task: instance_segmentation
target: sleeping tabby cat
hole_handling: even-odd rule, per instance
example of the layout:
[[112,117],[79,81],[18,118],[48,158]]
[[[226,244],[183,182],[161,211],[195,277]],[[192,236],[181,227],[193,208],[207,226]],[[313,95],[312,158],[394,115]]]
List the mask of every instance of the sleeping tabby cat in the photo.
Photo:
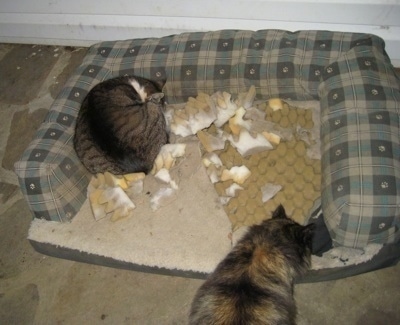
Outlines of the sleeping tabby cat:
[[284,208],[280,205],[273,214],[271,219],[263,221],[260,225],[253,225],[249,230],[226,257],[219,264],[216,269],[203,284],[199,289],[193,301],[190,314],[190,324],[236,325],[271,324],[295,324],[296,312],[296,307],[293,295],[293,281],[295,277],[305,273],[310,266],[311,247],[314,225],[302,226],[287,217]]
[[164,95],[161,90],[165,82],[158,83],[136,76],[123,76],[104,81],[96,85],[88,94],[84,100],[78,115],[75,131],[74,146],[78,156],[86,168],[92,173],[102,173],[107,171],[116,174],[123,174],[137,172],[143,172],[148,173],[152,169],[154,161],[162,146],[168,142],[168,134],[164,112],[165,108]]

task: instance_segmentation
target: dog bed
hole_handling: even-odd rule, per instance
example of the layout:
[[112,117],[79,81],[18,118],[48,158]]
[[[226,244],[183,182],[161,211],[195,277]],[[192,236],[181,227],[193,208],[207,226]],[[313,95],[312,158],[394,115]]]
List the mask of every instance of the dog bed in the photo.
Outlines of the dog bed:
[[[305,31],[291,32],[280,30],[220,30],[222,31],[185,33],[166,37],[103,42],[92,46],[79,67],[66,84],[50,108],[48,115],[31,143],[15,166],[21,189],[31,209],[33,217],[29,239],[37,250],[51,255],[99,264],[186,275],[207,274],[217,262],[229,250],[232,240],[227,240],[230,224],[222,221],[220,232],[214,219],[205,219],[208,228],[196,238],[205,247],[195,259],[207,260],[210,248],[221,249],[204,268],[177,264],[157,264],[163,253],[169,243],[179,239],[172,229],[169,238],[166,232],[151,263],[146,259],[128,263],[123,257],[82,248],[88,239],[80,234],[60,245],[56,238],[48,239],[57,232],[72,231],[76,216],[85,205],[88,185],[91,177],[75,155],[72,142],[76,117],[83,99],[92,87],[103,80],[121,75],[133,74],[156,80],[167,79],[164,90],[168,104],[180,104],[201,93],[212,94],[219,91],[235,94],[246,92],[251,86],[255,87],[257,100],[262,101],[278,98],[288,101],[318,101],[320,106],[321,174],[321,199],[310,212],[310,220],[318,221],[318,240],[328,242],[328,248],[316,253],[315,264],[318,265],[318,254],[341,262],[310,271],[309,281],[321,280],[356,274],[396,263],[400,256],[399,238],[400,204],[400,128],[399,124],[400,100],[399,80],[384,49],[384,41],[375,35],[324,31]],[[195,242],[186,242],[191,246],[173,258],[179,261],[187,258],[188,251],[196,251]],[[130,251],[144,252],[147,247],[131,245]],[[97,225],[93,220],[89,227],[95,233]],[[345,262],[354,255],[356,263]],[[188,223],[188,227],[193,234],[197,231]],[[207,233],[213,239],[207,244]],[[367,260],[358,257],[370,254]],[[157,239],[152,239],[152,245],[157,245]]]

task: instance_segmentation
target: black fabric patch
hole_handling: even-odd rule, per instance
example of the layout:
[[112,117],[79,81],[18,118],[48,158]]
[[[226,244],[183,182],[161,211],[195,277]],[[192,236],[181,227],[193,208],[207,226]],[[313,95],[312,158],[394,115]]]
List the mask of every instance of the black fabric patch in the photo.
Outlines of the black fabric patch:
[[40,149],[34,149],[30,154],[28,161],[34,161],[41,162],[45,161],[46,157],[48,156],[49,152],[48,150]]
[[329,51],[329,53],[332,49],[332,41],[331,39],[328,39],[324,40],[316,40],[314,44],[314,50],[319,51]]
[[297,46],[297,39],[282,38],[280,42],[280,46],[279,47],[280,49],[289,48],[296,48]]
[[316,228],[315,228],[313,237],[312,242],[312,255],[322,256],[322,254],[328,251],[333,247],[333,243],[328,230],[325,223],[322,211],[320,205],[316,210],[312,212],[311,218],[309,220],[309,224],[314,224]]
[[181,70],[181,80],[190,81],[196,81],[197,79],[197,72],[198,66],[196,65],[182,65]]
[[332,195],[334,200],[341,198],[350,194],[350,178],[348,177],[343,177],[332,182],[331,191],[332,189]]
[[293,62],[278,62],[277,65],[277,78],[288,78],[293,79],[295,76],[295,70]]
[[66,218],[69,220],[70,220],[76,215],[78,211],[70,204],[65,204],[64,209],[64,210],[66,214]]
[[330,160],[333,164],[334,163],[345,159],[346,161],[349,157],[349,153],[347,143],[341,143],[337,145],[331,147],[329,151],[331,152],[329,154]]
[[157,45],[156,47],[155,45],[154,53],[161,54],[168,54],[169,50],[169,46],[163,45]]
[[214,75],[213,75],[216,80],[229,79],[230,77],[231,68],[233,68],[229,65],[216,65],[214,68]]
[[228,38],[230,39],[219,39],[217,44],[217,48],[216,50],[221,52],[226,51],[232,51],[233,49],[234,39],[232,38]]
[[77,87],[73,87],[75,88],[72,88],[69,94],[68,99],[69,100],[80,103],[82,103],[88,92],[88,91]]
[[49,128],[45,133],[43,137],[43,139],[45,139],[58,140],[62,134],[62,131],[53,128]]
[[322,77],[323,80],[327,80],[330,78],[340,75],[341,72],[339,66],[337,62],[334,62],[328,66],[323,70]]
[[347,127],[347,117],[346,115],[342,115],[342,116],[335,118],[331,118],[329,121],[330,129],[331,133],[333,131],[335,131],[343,127]]
[[138,55],[140,51],[141,47],[142,46],[134,46],[129,48],[128,48],[124,54],[123,57],[134,57]]
[[67,126],[71,126],[72,123],[76,118],[71,115],[65,113],[61,113],[59,114],[58,115],[56,121],[58,123],[61,125]]
[[42,179],[39,177],[27,177],[29,178],[25,178],[25,187],[27,191],[28,196],[33,195],[39,195],[43,194],[42,192],[40,180]]
[[249,44],[249,49],[258,50],[263,50],[265,48],[266,40],[264,39],[257,39],[251,38]]
[[329,91],[327,98],[328,98],[328,106],[331,107],[336,105],[344,101],[345,101],[345,97],[344,90],[343,88],[337,88]]
[[387,230],[392,227],[394,221],[394,217],[386,217],[388,216],[382,217],[374,216],[371,221],[371,227],[370,234],[378,234],[382,232]]
[[392,143],[393,142],[382,140],[371,140],[371,151],[372,157],[380,157],[393,158]]
[[378,66],[376,60],[376,58],[372,57],[359,57],[357,58],[358,68],[361,70],[367,70],[378,71]]
[[260,80],[260,65],[258,64],[246,64],[245,67],[245,78],[250,79]]
[[319,65],[310,64],[309,67],[309,73],[308,80],[311,81],[320,81],[321,77],[324,67]]
[[97,52],[98,54],[99,55],[103,57],[108,57],[108,56],[110,53],[112,49],[113,48],[105,47],[100,47]]
[[87,77],[94,78],[96,77],[99,71],[101,71],[101,67],[94,65],[90,65],[85,68],[85,69],[82,73],[82,75]]
[[386,95],[382,86],[378,85],[365,84],[364,87],[365,92],[366,100],[380,100],[385,101],[386,99]]
[[202,40],[190,40],[186,42],[185,48],[185,52],[196,52],[200,51],[201,47]]
[[396,179],[394,176],[386,175],[373,175],[373,194],[376,195],[391,195],[395,196],[397,194],[396,185]]
[[389,112],[385,111],[375,111],[374,113],[370,113],[368,116],[370,125],[371,124],[379,124],[390,125],[390,117]]
[[51,217],[49,213],[49,211],[34,211],[34,214],[35,218],[40,219],[51,221],[52,220]]
[[165,68],[163,67],[151,67],[150,70],[151,78],[149,79],[156,81],[165,80],[167,79],[166,74]]
[[372,46],[372,39],[370,38],[365,38],[361,39],[355,40],[350,43],[350,48],[353,48],[357,46]]
[[60,167],[62,171],[67,178],[70,178],[76,171],[76,165],[70,158],[66,157],[67,158],[64,158],[60,165]]

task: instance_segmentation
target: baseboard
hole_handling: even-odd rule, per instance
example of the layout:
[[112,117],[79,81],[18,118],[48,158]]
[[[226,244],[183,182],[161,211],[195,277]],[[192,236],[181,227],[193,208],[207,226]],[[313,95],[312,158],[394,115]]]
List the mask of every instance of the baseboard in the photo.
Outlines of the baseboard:
[[385,1],[373,0],[367,1],[355,0],[349,3],[326,0],[293,0],[289,1],[249,0],[245,2],[239,0],[221,1],[206,0],[184,4],[178,0],[170,0],[167,5],[160,0],[150,0],[133,4],[128,0],[121,0],[117,4],[104,0],[87,0],[83,6],[82,1],[68,0],[31,2],[27,0],[0,2],[0,42],[12,43],[81,46],[88,46],[101,41],[139,38],[158,37],[185,32],[227,29],[245,29],[249,30],[272,29],[280,29],[292,31],[301,30],[324,30],[365,33],[370,33],[381,37],[385,40],[387,52],[395,66],[400,67],[400,4],[394,0]]

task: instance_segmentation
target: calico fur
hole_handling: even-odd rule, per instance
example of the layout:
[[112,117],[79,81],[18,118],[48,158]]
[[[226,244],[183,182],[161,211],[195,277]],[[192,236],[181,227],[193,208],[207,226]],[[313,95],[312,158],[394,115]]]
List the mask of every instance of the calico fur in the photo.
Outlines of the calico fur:
[[249,230],[222,261],[199,289],[193,300],[189,318],[190,324],[237,325],[276,324],[295,324],[296,314],[296,307],[293,295],[293,284],[294,278],[305,273],[310,265],[311,248],[314,225],[302,226],[287,217],[284,208],[280,205],[273,214],[271,219],[265,220],[259,225],[252,226]]
[[165,82],[156,83],[147,79],[135,76],[123,76],[104,81],[96,85],[88,94],[84,100],[79,112],[75,129],[74,142],[75,151],[85,167],[93,174],[108,172],[115,174],[123,174],[137,172],[143,172],[148,173],[152,169],[154,161],[162,146],[168,142],[168,132],[164,115],[165,107],[164,95],[161,90]]

